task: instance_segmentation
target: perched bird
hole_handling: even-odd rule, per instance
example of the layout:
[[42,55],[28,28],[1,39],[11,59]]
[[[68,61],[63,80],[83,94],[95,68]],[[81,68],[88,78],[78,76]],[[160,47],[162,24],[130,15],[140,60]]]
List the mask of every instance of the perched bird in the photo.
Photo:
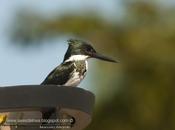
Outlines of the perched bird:
[[119,62],[112,59],[102,55],[96,52],[94,48],[88,43],[82,40],[70,39],[68,42],[69,46],[64,58],[63,62],[51,72],[41,84],[42,85],[50,84],[51,85],[61,85],[75,87],[83,80],[86,75],[87,70],[88,68],[88,64],[87,59],[91,58],[95,58],[103,60],[110,62],[115,62],[115,63]]
[[[59,85],[75,87],[79,85],[79,83],[83,80],[86,75],[88,68],[88,64],[87,60],[90,58],[95,58],[106,61],[111,62],[115,62],[115,63],[119,62],[112,59],[102,55],[96,52],[95,50],[88,42],[80,40],[74,39],[69,39],[68,42],[69,46],[65,55],[64,58],[63,62],[51,72],[41,84],[42,85]],[[43,118],[48,119],[50,116],[54,111],[54,109],[50,109],[49,111],[43,113]]]

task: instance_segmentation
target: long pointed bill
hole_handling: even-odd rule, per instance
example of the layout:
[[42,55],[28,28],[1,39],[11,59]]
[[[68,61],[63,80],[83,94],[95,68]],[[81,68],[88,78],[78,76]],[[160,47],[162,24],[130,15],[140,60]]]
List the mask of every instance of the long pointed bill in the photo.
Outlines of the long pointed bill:
[[117,61],[105,56],[98,53],[94,53],[93,52],[92,57],[95,58],[106,61],[111,62],[119,63],[118,62],[120,61]]

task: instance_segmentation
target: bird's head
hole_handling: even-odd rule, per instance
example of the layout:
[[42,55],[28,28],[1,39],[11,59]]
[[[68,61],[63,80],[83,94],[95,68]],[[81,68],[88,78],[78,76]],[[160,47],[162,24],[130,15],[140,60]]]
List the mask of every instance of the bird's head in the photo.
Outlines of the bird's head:
[[96,52],[96,51],[88,42],[80,40],[75,39],[72,39],[68,40],[68,42],[69,46],[64,58],[64,61],[79,60],[85,60],[89,58],[95,58],[106,61],[110,62],[114,62],[117,63],[118,61],[112,59]]

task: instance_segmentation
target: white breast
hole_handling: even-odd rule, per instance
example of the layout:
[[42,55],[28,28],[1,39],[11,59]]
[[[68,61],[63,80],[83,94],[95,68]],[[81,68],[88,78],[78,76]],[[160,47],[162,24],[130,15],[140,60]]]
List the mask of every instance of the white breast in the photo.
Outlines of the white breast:
[[[79,85],[82,80],[83,80],[86,75],[86,74],[88,67],[88,63],[89,62],[85,61],[86,63],[86,71],[84,75],[79,75],[79,72],[75,72],[77,71],[75,69],[71,77],[64,85],[64,86],[68,86],[75,87]],[[74,65],[75,65],[75,64],[74,63]]]

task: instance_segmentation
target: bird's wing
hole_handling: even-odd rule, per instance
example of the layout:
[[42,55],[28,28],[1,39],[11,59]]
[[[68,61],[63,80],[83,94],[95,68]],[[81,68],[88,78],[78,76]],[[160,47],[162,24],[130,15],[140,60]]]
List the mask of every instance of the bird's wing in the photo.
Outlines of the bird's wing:
[[74,68],[74,63],[72,62],[67,62],[63,63],[54,69],[46,78],[41,84],[42,85],[62,85],[66,83],[71,75],[72,72],[73,74]]

